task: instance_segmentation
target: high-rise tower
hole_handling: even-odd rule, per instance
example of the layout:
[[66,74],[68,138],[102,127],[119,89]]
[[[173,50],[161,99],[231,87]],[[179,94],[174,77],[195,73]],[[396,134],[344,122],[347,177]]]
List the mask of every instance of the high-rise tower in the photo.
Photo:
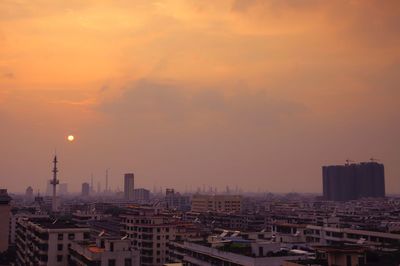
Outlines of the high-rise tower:
[[58,162],[56,154],[54,157],[53,164],[53,171],[52,169],[53,175],[53,179],[51,180],[52,190],[52,210],[53,212],[57,212],[58,210],[56,192],[56,187],[59,183],[59,181],[57,178],[58,169],[57,168],[57,164]]
[[134,174],[132,173],[126,173],[124,176],[124,196],[126,200],[133,200],[134,198],[133,191],[134,193]]
[[325,166],[322,168],[323,172],[323,195],[326,200],[345,201],[357,199],[365,197],[385,197],[385,182],[384,165],[376,162],[364,162],[357,164],[356,163],[341,165]]

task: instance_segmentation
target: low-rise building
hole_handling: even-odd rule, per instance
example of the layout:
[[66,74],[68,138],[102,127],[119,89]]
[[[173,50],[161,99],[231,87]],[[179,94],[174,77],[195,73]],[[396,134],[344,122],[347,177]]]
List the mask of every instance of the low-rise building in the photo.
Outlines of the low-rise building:
[[236,239],[237,240],[225,240],[225,239],[218,242],[196,241],[170,242],[169,246],[170,250],[169,258],[171,262],[181,262],[185,265],[232,265],[236,266],[240,265],[249,266],[262,266],[266,265],[271,266],[280,266],[287,260],[298,260],[307,258],[306,254],[299,255],[297,254],[292,254],[288,251],[281,251],[279,243],[276,243],[264,241],[252,241]]
[[68,266],[90,266],[94,265],[99,266],[116,266],[120,265],[129,266],[136,266],[140,265],[139,260],[139,254],[138,250],[132,249],[130,239],[107,237],[97,237],[96,241],[73,241],[69,249],[69,255]]
[[231,213],[237,213],[241,212],[242,208],[242,195],[204,195],[196,194],[192,196],[191,211],[196,212],[204,212],[211,211]]

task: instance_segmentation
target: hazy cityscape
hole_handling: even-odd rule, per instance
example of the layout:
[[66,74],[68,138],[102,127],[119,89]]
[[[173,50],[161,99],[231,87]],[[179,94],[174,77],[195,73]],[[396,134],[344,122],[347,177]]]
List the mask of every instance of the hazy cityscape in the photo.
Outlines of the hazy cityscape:
[[0,265],[26,266],[400,266],[400,260],[400,0],[223,0],[213,1],[191,0],[39,0],[1,0],[0,8]]

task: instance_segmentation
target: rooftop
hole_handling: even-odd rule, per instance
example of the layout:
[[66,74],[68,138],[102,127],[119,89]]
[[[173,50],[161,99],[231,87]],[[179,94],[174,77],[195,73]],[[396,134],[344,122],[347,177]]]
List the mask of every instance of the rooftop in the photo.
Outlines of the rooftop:
[[87,227],[78,226],[77,224],[69,220],[62,220],[46,218],[36,218],[32,219],[29,219],[29,221],[43,228],[48,229],[68,229],[79,228],[86,229]]

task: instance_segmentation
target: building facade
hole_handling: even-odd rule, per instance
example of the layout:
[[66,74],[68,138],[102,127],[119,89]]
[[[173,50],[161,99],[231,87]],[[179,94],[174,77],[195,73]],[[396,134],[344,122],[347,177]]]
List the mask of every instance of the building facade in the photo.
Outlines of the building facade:
[[135,201],[140,201],[145,202],[149,201],[150,197],[150,191],[146,189],[142,188],[137,188],[139,189],[134,189],[133,196]]
[[17,265],[44,265],[65,266],[69,265],[68,262],[69,248],[73,241],[81,241],[90,239],[90,229],[76,226],[75,223],[65,222],[46,218],[44,219],[22,219],[17,222],[16,237]]
[[224,212],[240,213],[242,209],[242,195],[204,195],[196,194],[192,196],[191,211],[196,212],[205,212],[209,211]]
[[81,192],[83,197],[88,197],[90,193],[90,187],[89,183],[85,183],[87,182],[83,183],[82,184],[82,190]]
[[0,218],[1,216],[0,223],[0,252],[4,252],[8,249],[9,237],[9,223],[11,211],[11,207],[9,203],[10,203],[11,199],[8,194],[6,189],[0,189]]
[[134,174],[132,173],[126,173],[124,176],[124,198],[127,200],[134,200]]
[[137,250],[131,248],[131,244],[129,239],[124,239],[109,237],[97,237],[95,241],[74,241],[69,248],[70,258],[69,256],[68,266],[113,266],[139,266],[139,254]]
[[130,213],[122,216],[122,235],[126,235],[131,240],[132,248],[138,249],[140,253],[140,261],[141,265],[162,265],[165,263],[168,256],[168,249],[167,245],[170,240],[174,240],[176,236],[176,232],[177,224],[173,218],[169,216],[157,213],[157,210],[149,208],[139,208],[137,209],[132,209]]
[[365,163],[328,166],[323,166],[322,170],[323,174],[323,195],[325,200],[342,201],[354,200],[365,197],[385,197],[384,165],[374,162],[367,162]]

